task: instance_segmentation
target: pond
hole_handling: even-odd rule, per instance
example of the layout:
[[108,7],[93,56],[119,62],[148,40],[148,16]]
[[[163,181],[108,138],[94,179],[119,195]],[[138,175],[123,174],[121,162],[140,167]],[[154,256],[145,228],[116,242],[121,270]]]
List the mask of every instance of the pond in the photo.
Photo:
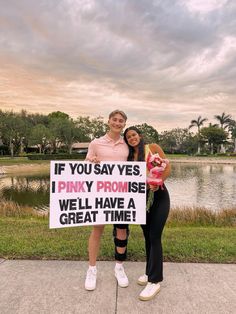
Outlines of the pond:
[[[172,172],[170,177],[166,182],[171,198],[171,207],[177,207],[189,206],[198,207],[204,207],[213,210],[218,211],[222,209],[236,207],[236,164],[217,164],[177,163],[172,163]],[[0,196],[5,199],[14,201],[21,205],[29,205],[41,209],[47,209],[49,202],[49,175],[31,175],[9,176],[0,176]]]
[[166,184],[169,190],[171,197],[171,202],[173,207],[178,206],[186,206],[203,207],[217,211],[223,209],[236,207],[236,164],[201,164],[193,163],[189,164],[183,163],[172,163],[172,173]]

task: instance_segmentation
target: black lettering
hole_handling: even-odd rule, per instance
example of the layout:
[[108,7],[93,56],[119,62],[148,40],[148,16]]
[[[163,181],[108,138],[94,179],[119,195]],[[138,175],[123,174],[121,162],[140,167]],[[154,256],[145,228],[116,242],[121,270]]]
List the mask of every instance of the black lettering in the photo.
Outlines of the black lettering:
[[76,222],[76,214],[74,212],[70,212],[69,214],[68,212],[68,224],[71,224],[71,220],[72,221],[74,225]]
[[126,165],[126,172],[125,173],[126,175],[130,175],[131,177],[132,173],[132,165]]
[[75,164],[69,163],[69,167],[70,165],[72,175],[74,175],[77,165],[78,164]]
[[70,205],[69,210],[76,210],[76,206],[77,200],[75,199],[70,199],[69,202],[70,200]]
[[52,181],[52,193],[55,193],[55,181]]
[[93,220],[92,218],[93,222],[96,222],[96,217],[98,213],[98,211],[91,211],[91,215],[93,216]]
[[91,192],[91,188],[93,184],[93,181],[88,181],[84,182],[86,183],[88,190],[88,192]]
[[58,174],[58,164],[57,163],[55,164],[54,173],[57,174]]
[[69,200],[68,200],[62,199],[64,200],[59,200],[60,210],[63,211],[67,211],[69,206]]
[[85,174],[91,174],[92,170],[92,164],[91,163],[87,163],[82,166],[84,166],[84,170]]
[[103,199],[101,198],[95,198],[95,208],[97,209],[98,208],[102,208],[103,206]]
[[131,208],[135,209],[136,208],[135,205],[133,198],[130,198],[127,208],[129,208],[127,209]]
[[92,222],[91,217],[89,212],[85,212],[85,214],[84,223],[89,222],[91,223]]
[[64,172],[65,168],[65,163],[56,163],[55,166],[55,174],[59,174],[60,175],[63,170]]
[[133,221],[136,221],[136,211],[132,211]]
[[64,213],[60,215],[60,219],[58,220],[60,220],[60,224],[64,225],[67,224],[67,220],[68,222],[67,218],[67,214],[65,213]]
[[120,175],[122,175],[125,167],[125,165],[117,165],[120,173]]
[[84,209],[89,210],[87,209],[92,209],[92,207],[93,206],[89,205],[89,198],[84,198],[86,199],[80,198],[77,199],[78,205],[78,209],[82,210]]
[[145,182],[141,182],[140,181],[139,186],[138,192],[141,193],[146,193],[146,183]]
[[109,198],[105,198],[103,206],[103,208],[110,208],[110,205]]
[[83,212],[76,212],[76,223],[83,223]]
[[94,167],[94,174],[100,174],[100,164],[95,164]]
[[136,193],[138,190],[138,183],[136,182],[132,182],[130,191],[134,193]]
[[124,219],[124,211],[116,211],[114,212],[115,216],[113,221],[123,221]]
[[129,222],[131,221],[131,212],[129,211],[125,211],[125,214],[124,221]]
[[140,170],[139,165],[134,165],[133,169],[134,171],[133,170],[133,175],[138,176],[140,174]]
[[109,219],[109,214],[112,212],[110,211],[106,210],[102,212],[105,214],[105,221],[107,222]]
[[114,164],[110,165],[111,164],[107,164],[107,165],[109,172],[108,174],[112,175],[113,170],[115,166]]

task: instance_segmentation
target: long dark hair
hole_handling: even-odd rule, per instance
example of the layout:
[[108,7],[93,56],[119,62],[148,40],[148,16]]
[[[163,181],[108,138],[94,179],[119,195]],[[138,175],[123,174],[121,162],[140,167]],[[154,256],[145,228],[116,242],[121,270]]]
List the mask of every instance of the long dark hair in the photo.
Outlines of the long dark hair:
[[134,159],[134,153],[135,151],[133,147],[129,145],[127,140],[126,135],[128,131],[132,130],[136,132],[140,135],[140,143],[138,145],[138,160],[136,161],[145,161],[145,143],[142,134],[140,130],[134,126],[132,126],[128,128],[124,131],[124,139],[129,148],[129,153],[127,161],[133,161]]

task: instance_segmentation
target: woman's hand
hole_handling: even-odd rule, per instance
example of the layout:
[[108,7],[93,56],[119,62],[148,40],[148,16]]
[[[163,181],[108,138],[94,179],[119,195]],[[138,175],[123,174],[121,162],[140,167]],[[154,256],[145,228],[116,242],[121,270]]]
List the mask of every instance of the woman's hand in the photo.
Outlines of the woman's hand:
[[159,188],[159,186],[157,185],[149,185],[150,190],[152,190],[154,192],[158,190]]

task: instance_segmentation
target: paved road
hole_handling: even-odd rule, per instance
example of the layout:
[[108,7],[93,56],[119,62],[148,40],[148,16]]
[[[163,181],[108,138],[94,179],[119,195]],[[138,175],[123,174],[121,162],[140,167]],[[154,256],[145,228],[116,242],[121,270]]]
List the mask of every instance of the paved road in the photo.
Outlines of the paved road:
[[118,288],[113,274],[114,262],[98,262],[98,277],[97,288],[94,292],[84,291],[84,280],[88,262],[72,261],[43,261],[21,260],[0,260],[0,314],[6,314],[47,314],[68,314],[73,313],[100,314],[146,314],[158,313],[169,314],[219,314],[236,313],[236,265],[224,264],[164,263],[165,279],[162,284],[161,292],[151,301],[138,301],[138,295],[142,288],[136,284],[136,279],[144,271],[144,263],[138,262],[125,262],[125,268],[131,283],[128,288]]

